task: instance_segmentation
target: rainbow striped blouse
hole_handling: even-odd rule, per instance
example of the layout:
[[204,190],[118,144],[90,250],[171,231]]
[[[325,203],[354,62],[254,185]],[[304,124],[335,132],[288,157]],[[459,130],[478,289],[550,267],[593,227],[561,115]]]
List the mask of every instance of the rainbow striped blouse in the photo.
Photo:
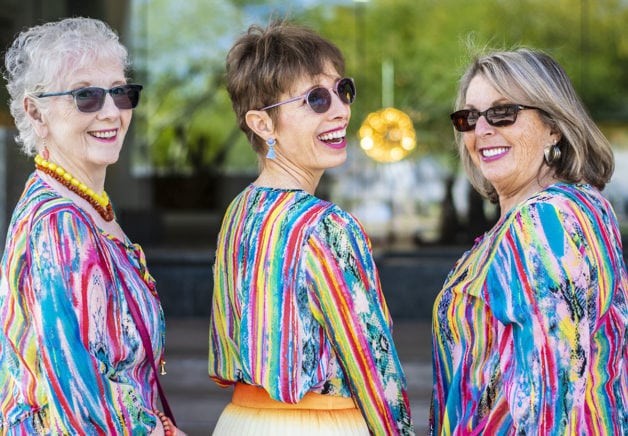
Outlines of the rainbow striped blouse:
[[264,387],[273,399],[295,404],[309,391],[330,395],[353,397],[374,435],[413,434],[413,430],[405,379],[391,335],[391,321],[381,288],[369,241],[356,219],[336,206],[300,190],[285,190],[256,187],[250,184],[228,207],[219,236],[214,271],[214,289],[209,344],[209,374],[219,385],[226,386],[238,381]]
[[152,368],[147,360],[138,331],[129,312],[121,283],[122,279],[137,301],[153,343],[155,356],[161,356],[164,327],[163,314],[140,247],[105,235],[85,212],[68,199],[61,197],[35,174],[30,177],[13,214],[1,266],[0,295],[0,434],[17,435],[55,434],[118,435],[148,434],[157,424],[152,410],[157,404]]
[[433,355],[434,387],[431,422],[434,435],[628,435],[628,278],[623,258],[618,224],[611,206],[598,190],[588,185],[555,184],[512,209],[493,229],[478,240],[473,248],[462,256],[448,277],[435,303],[433,317]]

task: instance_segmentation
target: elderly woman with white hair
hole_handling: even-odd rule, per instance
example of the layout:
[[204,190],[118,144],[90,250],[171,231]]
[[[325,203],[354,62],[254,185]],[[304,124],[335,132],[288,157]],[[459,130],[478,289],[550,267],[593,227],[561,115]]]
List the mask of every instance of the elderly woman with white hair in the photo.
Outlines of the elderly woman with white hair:
[[13,213],[1,265],[0,286],[0,435],[49,434],[176,434],[174,422],[157,409],[158,391],[165,411],[171,416],[156,375],[163,353],[165,324],[163,312],[141,248],[130,241],[119,225],[104,187],[107,167],[117,161],[143,86],[127,82],[128,55],[114,31],[101,21],[87,18],[70,18],[33,27],[19,34],[5,55],[5,76],[10,96],[10,108],[19,133],[17,139],[26,155],[34,155],[36,170],[29,176],[23,193]]

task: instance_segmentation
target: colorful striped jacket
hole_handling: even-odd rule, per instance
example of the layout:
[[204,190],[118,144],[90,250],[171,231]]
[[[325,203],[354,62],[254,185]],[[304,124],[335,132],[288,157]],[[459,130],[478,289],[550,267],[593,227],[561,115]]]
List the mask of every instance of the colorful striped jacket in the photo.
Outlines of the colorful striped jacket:
[[391,320],[381,288],[369,241],[357,220],[336,206],[300,190],[285,190],[256,187],[250,184],[228,207],[219,236],[214,269],[214,289],[209,344],[209,375],[224,387],[237,381],[264,387],[273,399],[295,404],[309,391],[330,395],[353,397],[374,435],[413,434],[413,430],[405,379],[391,335]]
[[555,184],[512,209],[461,258],[450,274],[434,305],[433,334],[434,391],[431,422],[434,435],[628,435],[628,281],[618,224],[611,206],[598,190],[588,185]]
[[147,270],[144,255],[140,247],[104,234],[86,213],[69,200],[60,196],[35,174],[29,180],[13,214],[1,265],[0,294],[0,434],[17,435],[57,434],[120,435],[149,434],[157,422],[152,410],[157,404],[152,368],[147,360],[138,331],[129,312],[121,284],[122,280],[138,303],[154,346],[153,354],[161,357],[165,324],[160,304],[154,289],[154,282]]

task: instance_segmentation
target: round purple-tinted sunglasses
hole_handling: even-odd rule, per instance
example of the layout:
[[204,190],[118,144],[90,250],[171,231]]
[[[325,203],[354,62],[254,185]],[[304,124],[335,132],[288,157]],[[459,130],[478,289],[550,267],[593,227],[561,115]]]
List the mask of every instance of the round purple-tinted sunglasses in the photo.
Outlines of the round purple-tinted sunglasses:
[[[332,100],[332,96],[329,89],[321,86],[318,86],[311,89],[305,94],[277,103],[264,107],[258,110],[266,110],[281,105],[300,100],[304,100],[313,111],[320,114],[324,113],[329,110]],[[340,78],[331,90],[335,92],[343,103],[350,104],[354,102],[356,95],[356,88],[352,78]]]

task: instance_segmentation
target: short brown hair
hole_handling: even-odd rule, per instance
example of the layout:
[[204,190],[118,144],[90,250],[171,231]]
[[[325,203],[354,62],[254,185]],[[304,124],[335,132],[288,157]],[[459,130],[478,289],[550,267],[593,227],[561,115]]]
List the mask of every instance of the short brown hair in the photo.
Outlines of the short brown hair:
[[[324,73],[326,65],[331,64],[340,75],[344,75],[345,65],[344,57],[338,47],[309,28],[288,23],[284,21],[275,21],[265,28],[253,24],[234,44],[226,57],[227,87],[240,128],[244,132],[257,153],[264,153],[265,146],[263,142],[246,124],[246,113],[276,103],[280,95],[289,90],[295,81],[303,77],[314,77]],[[275,120],[277,109],[273,108],[268,110],[270,116]]]

